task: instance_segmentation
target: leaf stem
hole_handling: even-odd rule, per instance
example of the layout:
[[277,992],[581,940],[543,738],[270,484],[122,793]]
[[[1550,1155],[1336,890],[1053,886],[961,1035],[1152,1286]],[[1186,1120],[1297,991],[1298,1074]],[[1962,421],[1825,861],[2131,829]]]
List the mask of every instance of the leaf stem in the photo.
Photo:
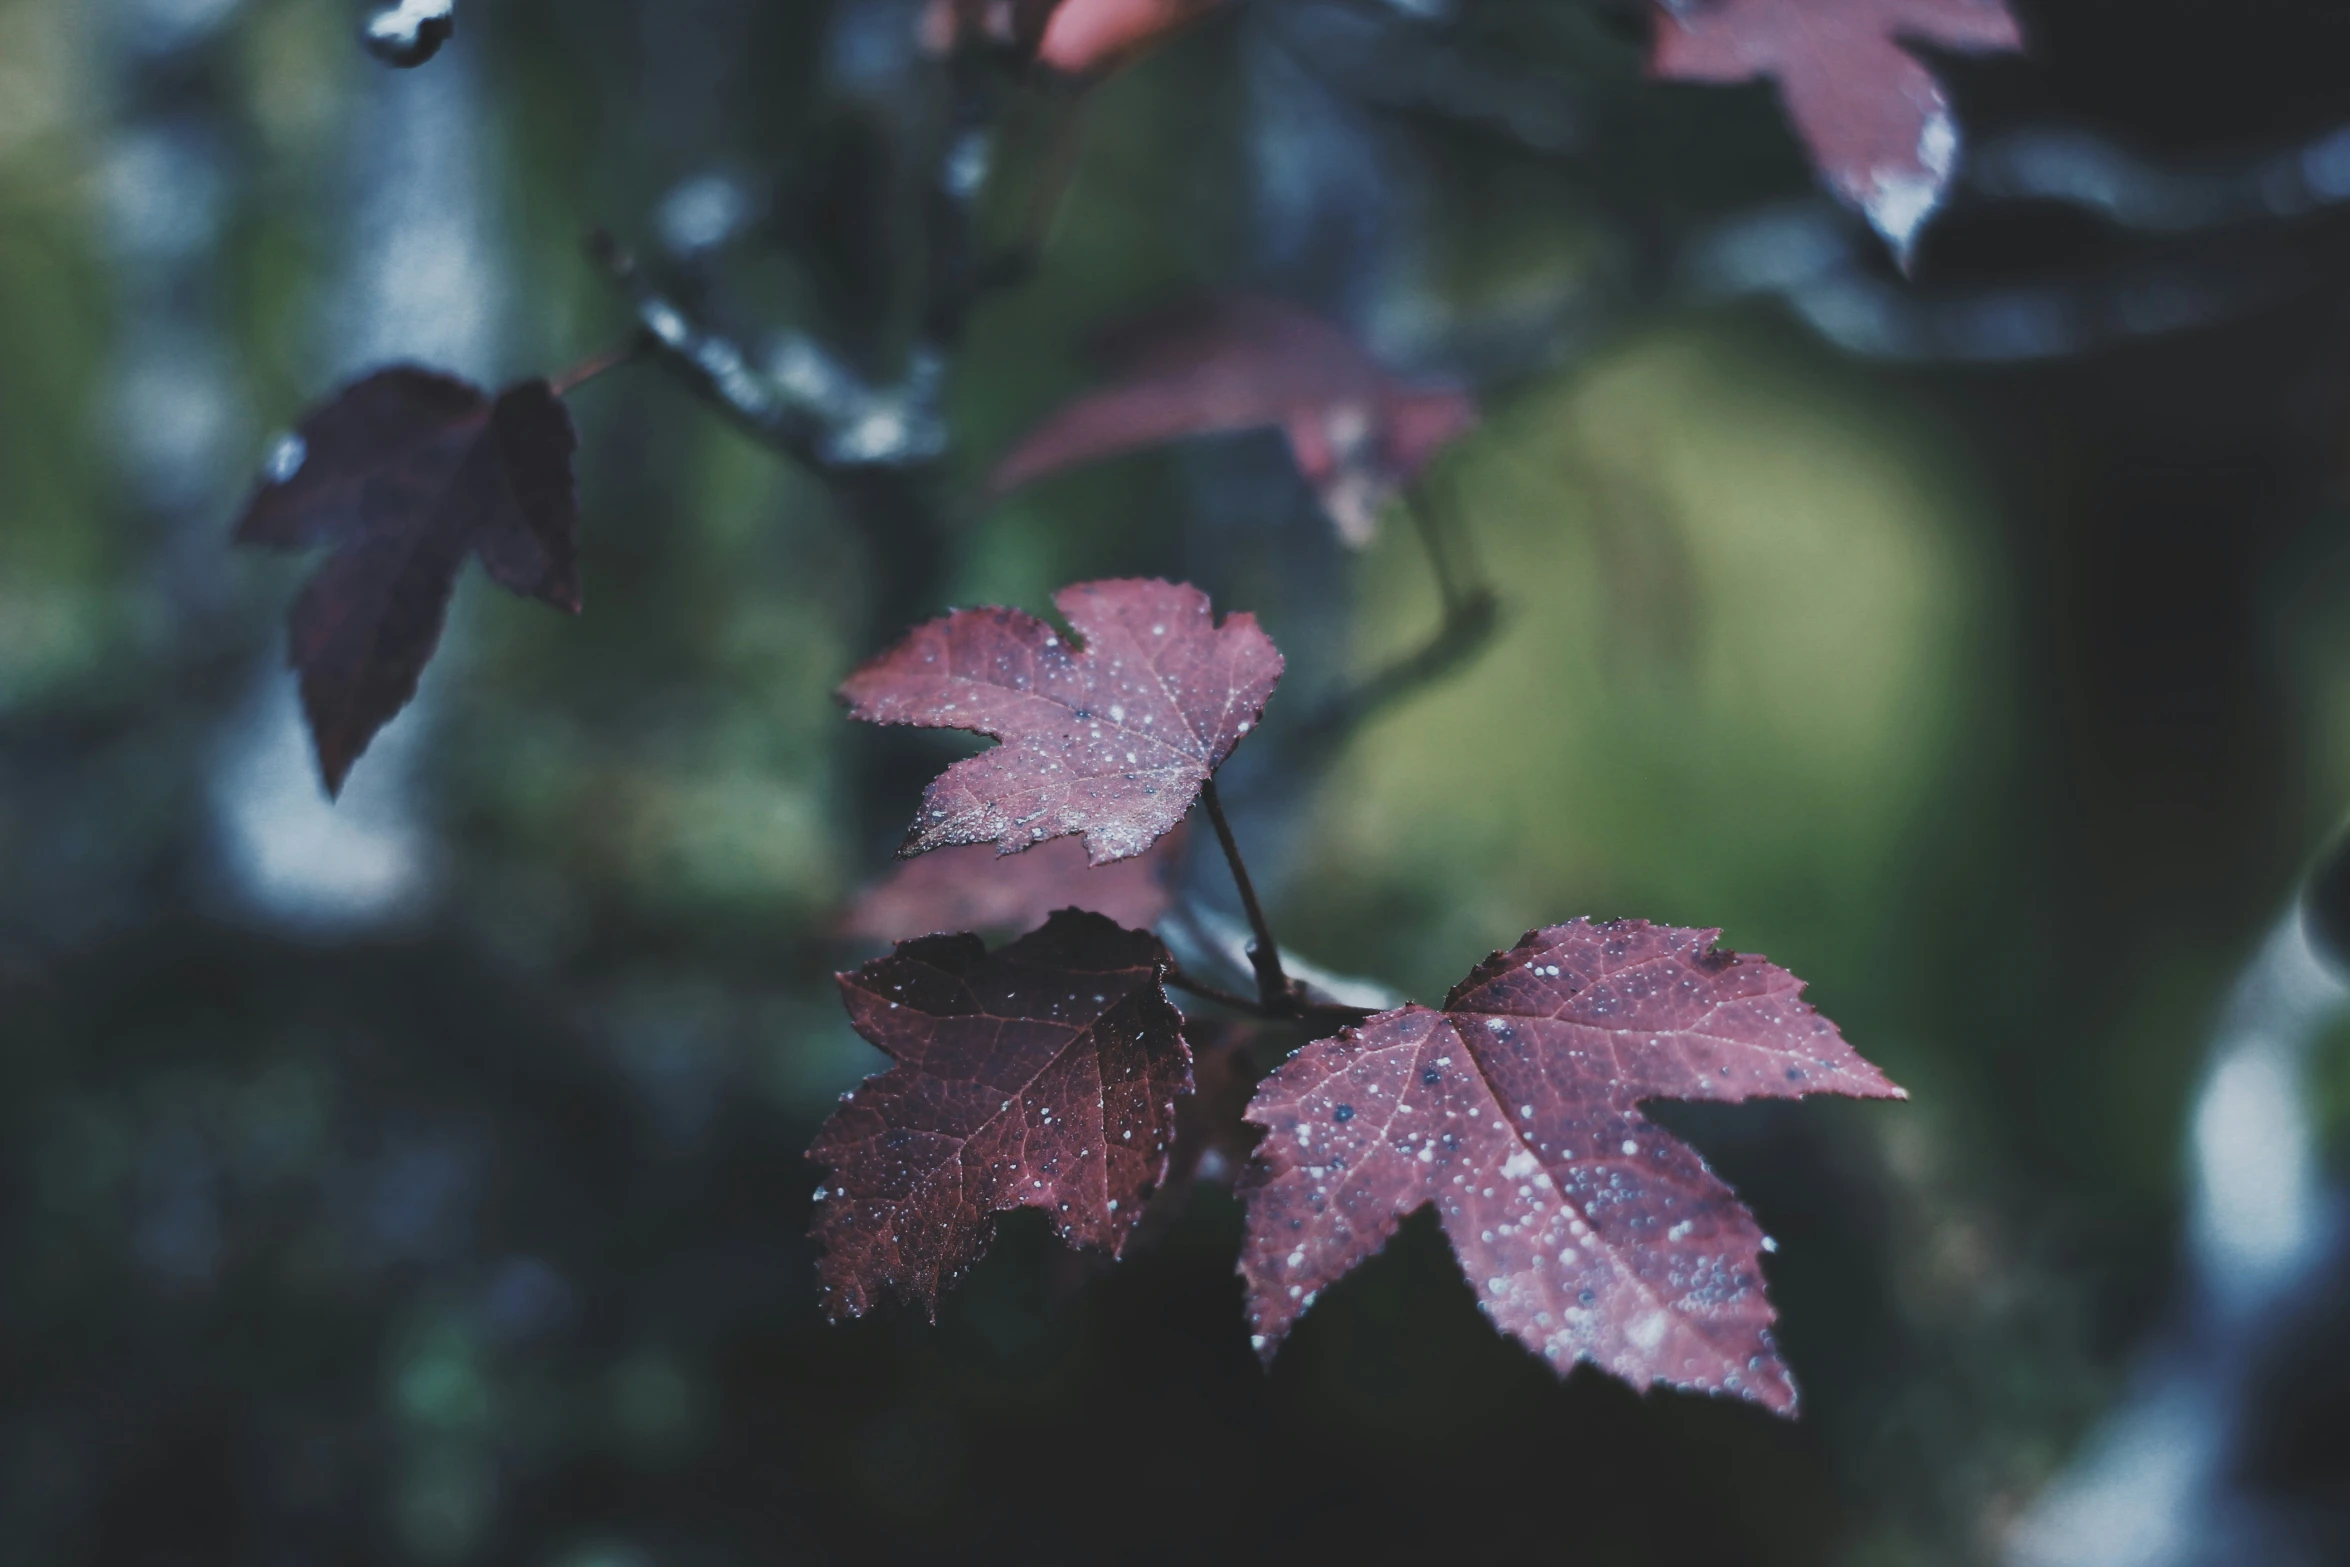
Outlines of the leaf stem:
[[[1460,615],[1463,599],[1461,584],[1456,579],[1445,543],[1439,519],[1416,487],[1406,487],[1403,499],[1428,558],[1437,585],[1447,630]],[[1475,592],[1481,594],[1486,591],[1480,586]]]
[[1166,984],[1214,1003],[1241,1012],[1260,1016],[1263,1010],[1258,1000],[1196,978],[1170,961],[1165,977]]
[[1303,1006],[1294,986],[1283,971],[1278,948],[1221,805],[1214,778],[1204,781],[1200,796],[1232,874],[1254,939],[1248,953],[1258,979],[1260,1004],[1269,1015],[1296,1016]]
[[1443,526],[1452,508],[1438,508],[1419,488],[1407,489],[1404,498],[1429,559],[1442,603],[1442,620],[1430,642],[1337,695],[1291,731],[1297,744],[1327,749],[1378,712],[1455,669],[1483,648],[1497,627],[1500,603],[1484,577],[1465,531]]
[[1244,1014],[1270,1020],[1302,1021],[1310,1025],[1330,1023],[1341,1027],[1359,1023],[1376,1014],[1369,1009],[1330,1002],[1309,1001],[1294,990],[1284,1003],[1269,1004],[1260,998],[1247,996],[1199,979],[1171,962],[1165,975],[1165,984],[1213,1003]]
[[547,378],[554,396],[562,397],[610,371],[643,358],[653,346],[650,334],[642,329],[631,333],[623,343],[587,358]]

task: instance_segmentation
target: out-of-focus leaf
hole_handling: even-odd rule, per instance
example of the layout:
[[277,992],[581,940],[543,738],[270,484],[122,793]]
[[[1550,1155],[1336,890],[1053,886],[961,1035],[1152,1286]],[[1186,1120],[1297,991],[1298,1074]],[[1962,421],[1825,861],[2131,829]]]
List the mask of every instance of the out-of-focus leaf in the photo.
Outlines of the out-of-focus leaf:
[[898,1063],[849,1094],[818,1135],[809,1156],[829,1169],[812,1231],[825,1250],[818,1267],[824,1307],[835,1318],[859,1315],[889,1296],[917,1301],[935,1313],[938,1296],[986,1251],[998,1213],[1025,1206],[1042,1209],[1069,1244],[1120,1253],[1167,1168],[1177,1098],[1192,1091],[1191,1064],[1179,1017],[1161,986],[1169,959],[1157,940],[1086,912],[1066,909],[1038,930],[990,955],[975,935],[925,937],[838,979],[855,1029]]
[[1768,1246],[1748,1211],[1690,1147],[1639,1114],[1638,1102],[1658,1098],[1729,1101],[1819,1093],[1903,1097],[1800,997],[1802,982],[1764,959],[1715,950],[1716,931],[1579,921],[1530,933],[1513,950],[1491,956],[1450,992],[1442,1011],[1409,1005],[1307,1046],[1261,1084],[1247,1118],[1269,1130],[1243,1180],[1249,1227],[1242,1259],[1254,1345],[1267,1360],[1316,1296],[1385,1244],[1405,1214],[1431,1202],[1484,1311],[1563,1374],[1584,1358],[1641,1389],[1655,1382],[1740,1395],[1785,1415],[1795,1409],[1795,1384],[1772,1344],[1759,1254]]
[[1278,427],[1344,540],[1360,546],[1373,535],[1379,509],[1396,487],[1414,478],[1441,448],[1473,425],[1477,409],[1467,394],[1455,386],[1409,383],[1388,374],[1346,331],[1280,301],[1240,295],[1196,303],[1145,319],[1119,332],[1105,348],[1112,372],[1106,382],[1049,416],[1000,461],[990,482],[998,494],[1075,465],[1196,435]]
[[1125,65],[1168,36],[1222,4],[1225,0],[932,0],[923,13],[919,34],[933,53],[945,53],[963,40],[981,40],[1070,75],[1089,76]]
[[1054,602],[1078,637],[1075,645],[1035,616],[1005,608],[964,610],[926,624],[851,675],[838,692],[855,717],[871,722],[962,729],[1001,739],[1004,745],[952,765],[929,786],[905,851],[913,854],[950,845],[996,843],[1005,855],[1060,836],[1082,833],[1094,866],[1140,854],[1181,822],[1205,782],[1257,720],[1283,669],[1282,656],[1249,613],[1234,614],[1218,625],[1206,594],[1188,585],[1129,579],[1075,584],[1056,593]]
[[1840,195],[1864,213],[1905,263],[1925,222],[1942,200],[1958,160],[1961,138],[1946,97],[1931,72],[1903,47],[1905,40],[1956,51],[2013,51],[2022,48],[2021,34],[2004,0],[1658,0],[1652,70],[1661,78],[1728,83],[1765,75],[1777,80],[1789,116],[1824,175]]
[[1008,861],[985,844],[946,847],[898,864],[890,875],[860,894],[844,922],[845,933],[882,941],[900,941],[931,933],[1031,929],[1061,908],[1087,909],[1129,928],[1149,928],[1165,913],[1173,898],[1165,878],[1183,837],[1179,829],[1139,855],[1096,868],[1090,865],[1081,841],[1056,839]]
[[285,549],[332,546],[291,609],[290,650],[326,787],[334,794],[374,734],[409,701],[439,638],[457,573],[470,553],[507,589],[575,614],[580,606],[576,545],[578,509],[570,462],[577,442],[568,413],[546,380],[526,380],[492,397],[468,382],[404,365],[375,372],[301,418],[235,530],[237,543]]
[[1222,4],[1224,0],[1062,0],[1046,25],[1037,55],[1045,64],[1069,74],[1088,74],[1122,65]]

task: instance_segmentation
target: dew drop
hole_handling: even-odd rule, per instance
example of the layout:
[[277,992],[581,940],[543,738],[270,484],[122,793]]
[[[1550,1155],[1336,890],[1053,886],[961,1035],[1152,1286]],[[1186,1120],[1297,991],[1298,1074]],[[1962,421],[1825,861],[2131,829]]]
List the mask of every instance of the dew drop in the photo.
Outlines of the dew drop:
[[265,460],[264,469],[268,481],[274,484],[284,484],[297,475],[305,464],[308,455],[307,444],[303,437],[296,433],[289,432],[282,435],[273,445]]

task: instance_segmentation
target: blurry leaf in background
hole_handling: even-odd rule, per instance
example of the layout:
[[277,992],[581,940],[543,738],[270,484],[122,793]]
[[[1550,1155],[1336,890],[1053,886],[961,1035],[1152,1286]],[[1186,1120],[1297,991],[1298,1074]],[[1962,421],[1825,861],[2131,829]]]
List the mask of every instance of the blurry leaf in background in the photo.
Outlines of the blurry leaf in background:
[[333,546],[291,609],[289,660],[300,673],[303,700],[328,793],[338,793],[351,765],[384,723],[407,704],[439,639],[457,572],[471,554],[509,591],[578,613],[577,497],[570,464],[577,443],[568,412],[545,380],[525,381],[491,398],[468,383],[412,366],[375,371],[304,417],[271,457],[269,474],[238,524],[237,542],[283,549]]
[[1050,913],[1065,907],[1085,908],[1130,929],[1149,929],[1170,907],[1169,867],[1179,860],[1185,833],[1179,827],[1142,854],[1099,867],[1090,865],[1081,839],[1057,839],[1007,859],[985,844],[941,848],[902,862],[857,897],[844,923],[844,933],[892,943],[931,933],[1024,931],[1041,924]]
[[1657,0],[1652,70],[1665,79],[1729,83],[1766,75],[1776,80],[1789,117],[1820,169],[1841,196],[1867,215],[1905,264],[1926,221],[1940,204],[1960,158],[1959,127],[1932,72],[1908,51],[1916,43],[1953,51],[2012,51],[2022,48],[2021,34],[2004,0]]
[[990,486],[998,495],[1070,467],[1192,436],[1277,427],[1284,433],[1299,471],[1313,486],[1343,540],[1358,547],[1371,541],[1383,503],[1476,421],[1475,403],[1457,386],[1410,384],[1387,373],[1344,331],[1302,310],[1271,299],[1236,295],[1174,307],[1128,324],[1106,337],[1100,353],[1109,370],[1108,384],[1073,400],[1026,435],[996,466]]

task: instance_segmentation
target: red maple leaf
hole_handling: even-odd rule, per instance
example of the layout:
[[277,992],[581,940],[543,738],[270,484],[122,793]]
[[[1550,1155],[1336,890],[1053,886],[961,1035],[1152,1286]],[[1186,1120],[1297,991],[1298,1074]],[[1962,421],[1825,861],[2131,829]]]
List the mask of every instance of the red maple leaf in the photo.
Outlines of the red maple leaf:
[[327,790],[337,794],[350,767],[378,730],[409,701],[439,639],[458,571],[471,554],[508,590],[576,614],[580,606],[576,550],[577,506],[570,462],[577,442],[567,410],[545,379],[528,380],[491,396],[465,381],[405,365],[374,372],[306,415],[237,525],[237,543],[288,549],[327,545],[333,548],[291,607],[289,661],[299,673],[303,701]]
[[835,1319],[862,1314],[886,1295],[918,1301],[935,1313],[937,1297],[986,1251],[997,1214],[1024,1206],[1044,1210],[1065,1242],[1119,1254],[1166,1169],[1178,1098],[1192,1090],[1191,1062],[1178,1015],[1161,988],[1169,959],[1157,940],[1086,912],[1066,909],[1040,929],[991,954],[971,935],[925,937],[838,979],[853,1026],[898,1063],[848,1095],[819,1133],[809,1156],[829,1168],[812,1231],[825,1251],[818,1268],[825,1309]]
[[1344,540],[1360,546],[1372,537],[1379,509],[1395,488],[1414,479],[1441,448],[1471,427],[1477,414],[1470,396],[1454,386],[1408,383],[1389,374],[1345,332],[1316,316],[1271,299],[1242,296],[1197,303],[1147,318],[1116,334],[1103,351],[1113,370],[1107,383],[1069,403],[1030,432],[999,462],[990,483],[998,494],[1071,466],[1185,437],[1266,428],[1282,429],[1301,474],[1311,483]]
[[844,933],[881,941],[898,941],[933,932],[1020,931],[1035,927],[1056,909],[1075,907],[1098,913],[1127,928],[1148,929],[1163,916],[1173,900],[1166,878],[1183,836],[1179,828],[1140,855],[1098,867],[1090,866],[1083,844],[1073,838],[1053,840],[1008,861],[984,844],[946,847],[898,864],[888,876],[859,895],[843,923]]
[[1405,1214],[1432,1202],[1483,1311],[1563,1373],[1584,1358],[1640,1388],[1658,1382],[1735,1394],[1791,1414],[1796,1390],[1771,1341],[1759,1252],[1768,1247],[1749,1212],[1691,1148],[1638,1113],[1644,1098],[1739,1100],[1820,1093],[1904,1097],[1799,996],[1802,982],[1761,958],[1715,951],[1716,931],[1580,921],[1531,933],[1510,952],[1494,954],[1451,992],[1442,1011],[1409,1005],[1307,1046],[1263,1082],[1247,1117],[1270,1130],[1244,1178],[1249,1220],[1242,1263],[1254,1344],[1267,1360],[1317,1295],[1382,1246]]
[[2020,32],[2004,0],[1659,0],[1651,68],[1659,77],[1727,83],[1766,75],[1777,79],[1787,111],[1818,166],[1841,195],[1864,213],[1905,263],[1924,222],[1940,203],[1956,166],[1960,137],[1946,98],[1931,72],[1900,44],[1904,39],[1965,51],[2014,51],[2023,47]]
[[1082,833],[1095,866],[1139,854],[1182,821],[1206,780],[1254,725],[1282,672],[1282,657],[1251,615],[1238,612],[1217,625],[1207,596],[1192,586],[1131,579],[1075,584],[1056,593],[1055,604],[1079,638],[1074,644],[1043,621],[1013,608],[963,610],[925,624],[850,676],[837,693],[855,717],[872,722],[970,730],[1006,743],[953,765],[931,783],[904,853],[956,844],[996,843],[1005,855],[1063,835]]

